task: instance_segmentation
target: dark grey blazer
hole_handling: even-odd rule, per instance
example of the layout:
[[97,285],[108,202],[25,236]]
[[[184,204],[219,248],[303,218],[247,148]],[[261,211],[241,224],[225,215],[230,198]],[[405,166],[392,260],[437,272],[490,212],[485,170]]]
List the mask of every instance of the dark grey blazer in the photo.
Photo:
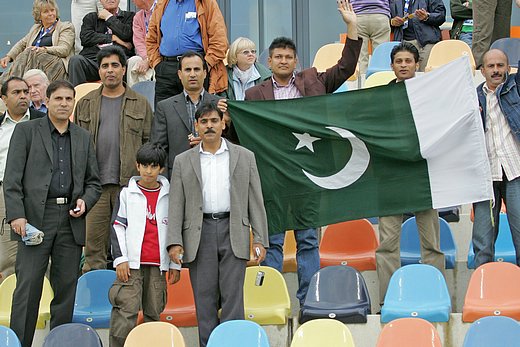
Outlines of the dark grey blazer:
[[[7,223],[19,218],[24,218],[38,229],[45,230],[43,223],[45,204],[52,175],[52,142],[48,117],[41,118],[21,123],[16,126],[11,139],[7,159],[3,184]],[[87,211],[94,205],[101,195],[101,187],[98,175],[98,168],[92,140],[90,134],[85,130],[70,122],[69,130],[71,138],[72,176],[73,187],[70,208],[74,207],[78,198],[84,199]],[[85,245],[85,213],[82,217],[77,218],[69,217],[75,241],[79,245]]]
[[[190,122],[186,105],[184,92],[179,94],[164,100],[158,103],[156,109],[152,125],[150,141],[154,143],[158,143],[162,145],[168,153],[168,174],[167,178],[170,179],[171,177],[174,160],[176,156],[190,148],[188,137],[191,132]],[[201,104],[205,102],[217,102],[220,98],[205,91],[203,95],[203,99]]]

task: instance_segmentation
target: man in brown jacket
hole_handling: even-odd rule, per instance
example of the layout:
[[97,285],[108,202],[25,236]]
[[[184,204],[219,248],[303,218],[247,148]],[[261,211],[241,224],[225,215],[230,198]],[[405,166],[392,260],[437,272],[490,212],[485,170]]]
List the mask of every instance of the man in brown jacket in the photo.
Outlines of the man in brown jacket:
[[115,46],[111,46],[99,51],[97,57],[99,64],[99,73],[102,83],[101,87],[91,92],[78,101],[74,114],[75,122],[92,134],[94,142],[102,187],[102,195],[87,217],[86,239],[84,272],[96,269],[105,269],[107,262],[107,252],[109,247],[110,223],[113,209],[122,186],[127,184],[131,176],[137,175],[135,163],[135,155],[140,146],[149,140],[151,125],[153,114],[147,99],[122,83],[126,70],[126,58],[122,48]]
[[[208,66],[209,78],[205,84],[205,90],[212,94],[226,91],[228,85],[226,68],[223,62],[228,47],[227,32],[225,22],[216,0],[185,0],[181,2],[167,0],[157,3],[148,27],[148,34],[146,39],[147,53],[150,64],[155,70],[156,87],[155,104],[169,97],[179,94],[183,91],[183,87],[177,75],[178,65],[178,58],[188,51],[194,51],[200,53]],[[183,13],[178,17],[176,13]]]

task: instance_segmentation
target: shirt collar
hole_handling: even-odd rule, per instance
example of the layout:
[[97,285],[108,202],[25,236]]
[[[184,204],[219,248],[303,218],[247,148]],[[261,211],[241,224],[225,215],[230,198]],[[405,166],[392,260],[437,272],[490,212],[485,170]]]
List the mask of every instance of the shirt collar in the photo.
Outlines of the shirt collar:
[[[183,92],[185,97],[186,102],[190,102],[194,103],[193,102],[190,97],[186,90],[184,88]],[[205,88],[203,88],[200,94],[199,100],[199,104],[203,99],[205,90],[203,89]]]
[[28,108],[25,113],[20,119],[18,122],[14,120],[13,119],[10,115],[8,110],[5,111],[5,118],[4,122],[6,122],[8,120],[10,120],[12,122],[17,123],[24,120],[29,120],[30,118],[30,112],[29,108]]
[[271,77],[273,84],[274,88],[278,89],[283,88],[289,88],[293,86],[294,86],[295,82],[295,74],[293,71],[293,74],[288,84],[285,86],[280,85],[274,78],[274,76]]
[[69,132],[70,125],[70,121],[68,122],[67,129],[63,134],[61,133],[57,130],[52,122],[49,117],[47,117],[49,125],[49,127],[51,134],[54,132],[55,132],[61,135],[65,134]]
[[484,82],[483,86],[483,90],[486,95],[491,94],[497,93],[496,92],[500,87],[503,83],[502,83],[498,86],[494,89],[496,90],[492,90],[488,87],[486,82]]
[[[221,138],[221,143],[220,147],[214,155],[217,155],[229,150],[225,139],[223,138]],[[204,154],[212,154],[209,152],[207,152],[203,150],[202,145],[202,141],[199,146],[199,153]]]

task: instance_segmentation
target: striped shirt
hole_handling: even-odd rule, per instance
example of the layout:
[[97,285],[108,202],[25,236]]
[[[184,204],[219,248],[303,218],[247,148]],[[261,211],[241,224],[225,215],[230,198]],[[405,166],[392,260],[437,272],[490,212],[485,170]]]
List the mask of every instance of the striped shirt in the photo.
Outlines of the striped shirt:
[[352,6],[354,11],[357,15],[362,14],[381,14],[385,15],[390,18],[390,6],[388,0],[351,0],[350,2]]
[[492,176],[493,181],[502,181],[504,172],[508,182],[520,176],[520,143],[515,137],[499,105],[495,92],[491,90],[484,83],[483,90],[486,96],[486,105],[487,109],[485,135],[488,155],[490,163]]
[[282,86],[275,81],[274,77],[272,77],[273,88],[274,96],[275,100],[290,99],[300,98],[303,96],[297,88],[295,84],[295,76],[294,73],[289,82],[286,86]]

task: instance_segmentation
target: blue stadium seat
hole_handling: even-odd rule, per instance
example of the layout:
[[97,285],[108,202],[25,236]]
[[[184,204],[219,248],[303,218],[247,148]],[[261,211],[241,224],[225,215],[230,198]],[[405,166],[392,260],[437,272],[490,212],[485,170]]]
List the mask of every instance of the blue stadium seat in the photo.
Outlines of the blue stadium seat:
[[13,330],[12,331],[9,327],[1,326],[0,327],[0,346],[3,347],[21,347],[21,343],[16,335]]
[[501,346],[516,346],[520,341],[520,324],[512,318],[501,316],[482,317],[470,325],[465,337],[463,347],[478,347]]
[[262,327],[253,321],[243,320],[231,320],[223,323],[216,327],[211,334],[206,347],[269,347],[270,345],[266,332]]
[[502,38],[502,39],[495,40],[491,46],[491,49],[499,49],[503,51],[508,57],[509,63],[511,67],[518,68],[518,63],[520,59],[520,38]]
[[88,325],[76,323],[69,323],[58,326],[50,331],[50,332],[45,339],[42,347],[65,347],[69,346],[80,347],[103,347],[101,340],[96,331]]
[[115,271],[109,270],[93,270],[82,275],[78,280],[72,322],[86,324],[94,328],[110,328],[110,318],[112,306],[108,299],[108,294],[109,290],[116,279],[116,275]]
[[367,314],[370,314],[371,306],[368,290],[363,277],[360,272],[350,266],[342,265],[323,267],[312,277],[304,303],[300,310],[299,319],[300,323],[319,318],[330,318],[338,320],[344,323],[367,323]]
[[[508,221],[506,213],[500,213],[499,222],[499,227],[498,234],[497,238],[495,242],[495,250],[494,261],[499,262],[507,262],[511,263],[516,264],[516,253],[513,242],[511,232]],[[470,243],[467,261],[467,267],[472,270],[475,266],[474,259],[475,256],[473,246],[471,241]]]
[[446,282],[442,274],[439,270],[432,266],[424,264],[411,264],[403,267],[397,270],[391,277],[381,312],[381,322],[386,323],[398,318],[413,317],[417,317],[422,318],[431,322],[448,322],[451,311],[451,301]]
[[[421,263],[421,257],[419,236],[415,216],[403,222],[400,243],[401,266],[412,264],[416,264]],[[440,232],[440,247],[445,256],[445,265],[447,269],[454,269],[456,258],[456,247],[450,226],[444,219],[439,218]]]
[[335,93],[339,93],[348,91],[348,85],[346,80],[340,87],[333,92]]
[[390,63],[391,65],[390,53],[394,46],[395,46],[401,43],[397,41],[392,41],[388,42],[385,42],[377,46],[375,50],[374,50],[370,59],[366,73],[366,79],[372,74],[376,72],[385,71],[390,71],[391,69]]
[[156,81],[142,81],[135,84],[130,88],[134,90],[134,91],[145,96],[147,99],[152,109],[153,112],[154,110],[155,86]]

